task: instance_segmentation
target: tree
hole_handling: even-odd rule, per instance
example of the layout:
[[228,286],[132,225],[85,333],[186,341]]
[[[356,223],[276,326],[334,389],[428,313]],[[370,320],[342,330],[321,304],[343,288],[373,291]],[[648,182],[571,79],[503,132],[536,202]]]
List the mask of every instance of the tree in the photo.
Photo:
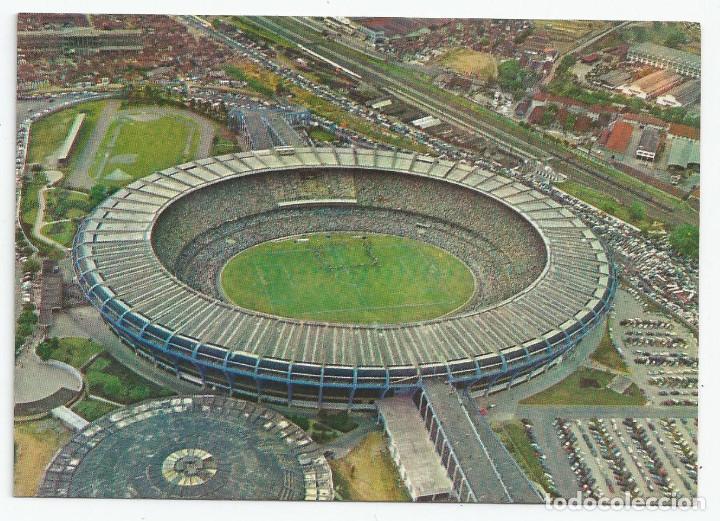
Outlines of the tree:
[[683,44],[687,42],[687,37],[682,31],[676,30],[669,34],[664,42],[667,47],[676,48]]
[[29,272],[33,274],[37,273],[41,267],[40,261],[34,258],[30,258],[23,263],[23,272]]
[[576,64],[576,59],[575,55],[571,54],[566,54],[562,59],[560,63],[559,68],[563,71],[565,71],[572,67]]
[[512,94],[515,99],[524,93],[526,87],[532,82],[533,77],[533,73],[528,70],[521,67],[519,61],[515,59],[503,61],[498,67],[498,83],[503,90]]
[[673,248],[683,255],[697,259],[699,255],[699,230],[698,226],[687,224],[682,224],[672,231],[669,237],[669,242]]
[[101,184],[95,184],[91,189],[89,196],[90,203],[93,208],[115,192],[118,189],[115,187],[111,188],[105,185]]
[[37,353],[40,358],[45,361],[51,358],[52,353],[60,347],[59,339],[55,337],[46,340],[39,344],[36,350]]
[[630,217],[633,221],[641,221],[645,219],[646,215],[646,208],[641,202],[636,200],[631,205],[629,209],[629,213]]

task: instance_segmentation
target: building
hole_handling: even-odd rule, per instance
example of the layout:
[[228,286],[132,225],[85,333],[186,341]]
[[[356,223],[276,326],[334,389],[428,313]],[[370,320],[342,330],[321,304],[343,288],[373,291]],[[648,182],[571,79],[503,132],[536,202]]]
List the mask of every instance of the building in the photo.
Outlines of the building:
[[540,124],[543,120],[546,108],[545,105],[536,105],[532,110],[528,118],[528,122],[532,124]]
[[626,152],[634,131],[634,127],[630,124],[623,121],[616,121],[613,126],[611,131],[607,139],[605,146],[608,150],[624,155]]
[[143,49],[141,37],[143,31],[135,29],[98,30],[86,27],[79,27],[70,29],[58,30],[21,31],[17,33],[18,49],[55,51],[60,54],[72,50],[79,53],[88,54],[109,51],[139,51]]
[[580,61],[584,64],[593,64],[600,60],[600,56],[597,52],[593,52],[593,53],[587,55],[581,56]]
[[688,125],[675,123],[671,123],[668,128],[668,134],[675,136],[684,137],[689,139],[700,140],[700,128],[694,127]]
[[665,69],[661,69],[645,76],[637,80],[630,85],[621,88],[624,94],[641,98],[642,100],[651,99],[663,94],[674,87],[680,84],[683,80],[682,76]]
[[662,46],[648,42],[644,42],[631,47],[628,52],[627,59],[632,62],[637,62],[664,69],[668,69],[692,78],[700,78],[701,74],[701,61],[700,56],[691,53]]
[[674,87],[664,94],[658,97],[656,102],[660,105],[676,107],[684,107],[698,102],[700,98],[701,90],[700,80],[691,80]]
[[525,116],[531,104],[531,100],[529,98],[525,98],[519,103],[518,104],[515,110],[515,114],[516,116],[521,118]]
[[381,97],[379,98],[375,98],[370,100],[365,103],[365,105],[373,109],[378,110],[390,106],[393,102],[392,98],[388,97]]
[[694,168],[700,166],[700,143],[698,140],[681,137],[673,137],[669,140],[670,144],[670,148],[667,162],[668,166],[684,170],[689,167]]
[[632,79],[632,75],[629,71],[613,70],[597,77],[594,83],[600,86],[610,89],[616,89],[628,83]]
[[428,435],[417,407],[409,395],[381,399],[377,404],[379,420],[385,429],[389,453],[412,500],[416,502],[447,500],[453,497],[453,485],[431,440]]
[[359,31],[363,34],[370,43],[375,44],[383,44],[387,42],[387,37],[384,30],[370,28],[362,25],[358,25],[357,27]]
[[643,131],[638,145],[636,149],[636,158],[649,161],[654,161],[657,153],[660,141],[660,133],[656,128],[650,127],[646,127]]
[[303,140],[293,127],[306,125],[310,119],[310,112],[301,108],[294,109],[234,108],[228,114],[228,125],[231,130],[240,133],[240,141],[244,150],[258,150],[269,149],[275,146],[300,146],[304,144]]
[[77,137],[81,127],[87,115],[84,113],[77,114],[67,135],[57,154],[57,161],[59,166],[66,166],[71,153],[74,148],[77,141]]

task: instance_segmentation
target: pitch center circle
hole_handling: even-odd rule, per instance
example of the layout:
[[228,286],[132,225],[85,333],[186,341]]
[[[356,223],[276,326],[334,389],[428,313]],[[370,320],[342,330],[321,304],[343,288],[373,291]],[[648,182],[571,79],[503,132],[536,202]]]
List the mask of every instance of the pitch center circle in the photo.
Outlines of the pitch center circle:
[[462,309],[475,293],[475,278],[469,267],[451,253],[427,243],[402,236],[353,232],[326,232],[286,237],[262,243],[242,251],[227,262],[221,271],[219,284],[226,299],[240,307],[287,318],[339,323],[404,323],[436,318]]

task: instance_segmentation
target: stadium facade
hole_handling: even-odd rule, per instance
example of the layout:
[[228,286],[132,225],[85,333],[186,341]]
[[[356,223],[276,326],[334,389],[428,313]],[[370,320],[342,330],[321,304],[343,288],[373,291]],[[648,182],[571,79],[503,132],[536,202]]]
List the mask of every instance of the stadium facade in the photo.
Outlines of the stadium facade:
[[[152,174],[116,192],[81,223],[73,245],[73,265],[84,293],[119,337],[136,352],[183,379],[230,393],[299,405],[346,404],[359,408],[369,406],[374,400],[418,388],[426,378],[442,379],[456,386],[492,393],[534,377],[562,359],[601,319],[610,307],[616,285],[614,268],[597,236],[571,212],[545,195],[510,178],[458,162],[378,149],[286,148],[220,156],[187,163]],[[444,247],[469,265],[476,278],[476,296],[461,309],[437,319],[401,324],[342,324],[292,319],[251,311],[229,303],[218,288],[219,272],[226,261],[247,247],[277,238],[333,230],[408,235]]]

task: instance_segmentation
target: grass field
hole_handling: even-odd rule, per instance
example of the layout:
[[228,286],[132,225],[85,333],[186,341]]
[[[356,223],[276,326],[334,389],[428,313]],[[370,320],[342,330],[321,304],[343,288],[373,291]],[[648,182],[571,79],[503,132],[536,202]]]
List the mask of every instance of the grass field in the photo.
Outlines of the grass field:
[[346,456],[339,459],[330,461],[336,491],[344,500],[353,501],[409,501],[410,498],[402,483],[386,446],[382,433],[378,432],[372,432]]
[[574,181],[566,181],[555,185],[561,190],[568,194],[596,207],[624,221],[634,225],[642,229],[648,229],[652,223],[647,218],[640,220],[633,218],[629,207],[620,203],[617,199],[607,194],[583,185]]
[[626,373],[629,373],[628,368],[623,358],[615,348],[611,339],[609,329],[609,324],[606,324],[604,334],[597,349],[590,355],[591,359],[609,368]]
[[49,358],[63,362],[79,369],[90,360],[90,358],[102,352],[103,348],[101,345],[89,339],[77,337],[65,337],[57,340],[57,347],[53,349],[51,341],[44,342],[38,350],[39,354],[41,350],[47,354]]
[[43,225],[41,232],[46,236],[67,247],[71,246],[77,227],[73,221],[63,221]]
[[60,188],[52,188],[45,191],[46,207],[45,221],[52,221],[66,219],[78,219],[84,217],[91,208],[91,204],[88,194],[81,192]]
[[401,237],[378,235],[361,236],[349,233],[317,234],[268,242],[246,250],[229,261],[221,275],[222,288],[229,300],[243,307],[282,316],[331,322],[394,323],[427,319],[443,315],[460,307],[469,299],[474,290],[474,276],[461,261],[442,250],[421,242]]
[[518,463],[531,481],[539,484],[548,492],[553,489],[546,476],[538,456],[531,445],[531,441],[527,434],[523,425],[519,420],[510,420],[493,425],[493,429],[497,432],[502,442]]
[[195,157],[200,137],[200,132],[196,122],[191,119],[176,115],[168,115],[154,118],[138,116],[135,120],[123,115],[112,123],[105,136],[90,171],[91,176],[97,181],[108,185],[121,186],[156,171],[190,160]]
[[323,129],[318,127],[313,127],[315,128],[310,129],[308,133],[310,137],[313,141],[320,142],[331,142],[335,140],[335,135]]
[[58,150],[65,138],[76,115],[82,112],[86,113],[86,118],[78,134],[71,160],[70,167],[72,167],[73,159],[79,154],[75,152],[82,150],[90,135],[100,113],[106,101],[94,101],[81,104],[49,115],[39,120],[32,125],[30,141],[28,151],[28,163],[44,163],[49,156]]
[[14,426],[15,457],[14,462],[14,496],[27,497],[35,495],[44,473],[44,470],[57,450],[71,438],[71,432],[63,427],[60,421],[50,418],[32,422],[16,424]]
[[474,76],[485,81],[491,79],[497,78],[498,72],[497,63],[492,55],[467,48],[460,47],[450,50],[438,58],[439,63],[461,74]]
[[646,404],[646,397],[634,382],[623,395],[605,387],[616,376],[611,373],[581,366],[579,369],[557,384],[539,393],[524,399],[520,403],[532,405],[590,405],[603,406],[642,405]]
[[85,398],[78,402],[72,407],[73,411],[85,419],[91,422],[109,413],[118,408],[118,407],[112,404],[90,398]]
[[173,392],[146,380],[115,360],[109,354],[103,353],[86,369],[85,374],[89,393],[118,403],[129,404],[150,398],[159,398],[173,395]]

